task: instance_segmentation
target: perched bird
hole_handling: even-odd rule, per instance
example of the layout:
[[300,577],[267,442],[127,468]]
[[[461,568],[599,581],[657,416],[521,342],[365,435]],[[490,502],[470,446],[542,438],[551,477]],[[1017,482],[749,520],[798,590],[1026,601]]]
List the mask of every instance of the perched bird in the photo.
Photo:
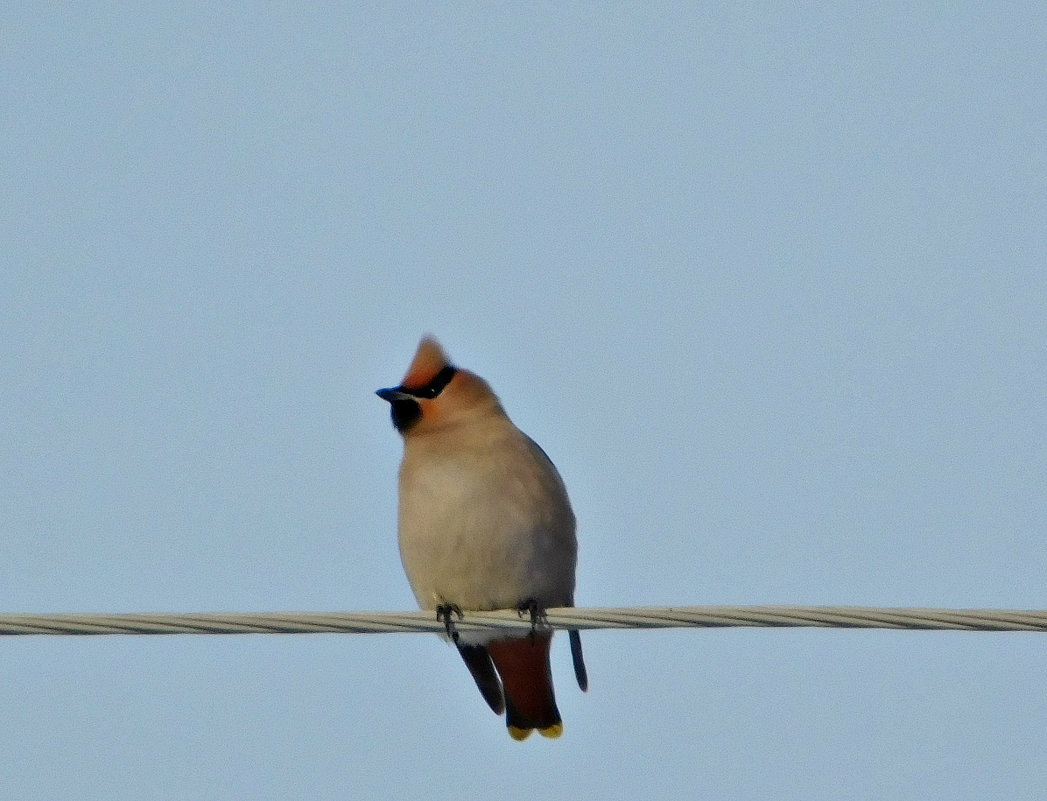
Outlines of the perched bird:
[[[451,364],[437,341],[428,336],[422,340],[401,385],[376,392],[391,405],[392,423],[404,439],[404,453],[399,474],[399,546],[403,566],[420,608],[436,611],[452,635],[452,614],[472,610],[516,609],[531,611],[533,623],[545,608],[573,605],[577,551],[575,520],[562,479],[545,452],[511,422],[490,386],[476,374]],[[549,657],[552,633],[533,629],[520,637],[491,632],[479,633],[453,632],[453,639],[482,696],[496,714],[505,713],[509,735],[521,741],[536,729],[545,737],[558,737],[564,729],[554,696]],[[569,632],[575,675],[582,690],[588,687],[578,631]]]

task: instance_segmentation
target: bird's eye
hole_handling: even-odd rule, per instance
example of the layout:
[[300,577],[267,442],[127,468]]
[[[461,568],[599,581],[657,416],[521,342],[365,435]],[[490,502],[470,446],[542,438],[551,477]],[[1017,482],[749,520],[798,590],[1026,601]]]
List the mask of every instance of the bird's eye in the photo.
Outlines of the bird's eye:
[[429,399],[434,399],[441,393],[457,372],[457,369],[451,365],[446,365],[441,370],[427,385],[414,393],[418,397]]
[[457,372],[457,368],[450,365],[446,365],[440,371],[427,385],[416,389],[403,386],[397,388],[397,391],[418,399],[433,399],[440,395]]

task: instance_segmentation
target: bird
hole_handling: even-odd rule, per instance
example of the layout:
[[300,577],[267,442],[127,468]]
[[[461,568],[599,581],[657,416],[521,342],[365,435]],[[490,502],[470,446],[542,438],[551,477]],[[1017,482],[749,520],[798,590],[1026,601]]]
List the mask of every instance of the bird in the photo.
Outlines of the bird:
[[[375,392],[390,405],[392,424],[402,437],[404,448],[399,471],[398,545],[404,570],[420,608],[437,612],[486,703],[499,716],[504,713],[508,734],[515,740],[524,740],[534,731],[554,739],[564,731],[555,699],[550,662],[552,632],[535,627],[546,608],[573,606],[577,557],[576,522],[562,477],[544,451],[512,423],[490,385],[478,375],[452,363],[435,337],[424,335],[400,385]],[[529,633],[511,636],[501,632],[460,632],[453,628],[453,618],[467,611],[511,609],[531,612],[532,627]],[[583,692],[589,687],[578,631],[569,631],[574,675]]]

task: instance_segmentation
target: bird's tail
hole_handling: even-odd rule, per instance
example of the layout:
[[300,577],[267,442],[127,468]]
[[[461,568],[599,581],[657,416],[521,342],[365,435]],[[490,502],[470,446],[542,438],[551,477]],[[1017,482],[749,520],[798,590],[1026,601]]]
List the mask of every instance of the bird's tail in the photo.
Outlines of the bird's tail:
[[517,740],[526,739],[535,728],[545,737],[558,738],[563,732],[562,720],[556,705],[549,658],[552,633],[533,634],[520,638],[502,639],[489,642],[486,647],[502,680],[506,711],[506,723],[510,736]]

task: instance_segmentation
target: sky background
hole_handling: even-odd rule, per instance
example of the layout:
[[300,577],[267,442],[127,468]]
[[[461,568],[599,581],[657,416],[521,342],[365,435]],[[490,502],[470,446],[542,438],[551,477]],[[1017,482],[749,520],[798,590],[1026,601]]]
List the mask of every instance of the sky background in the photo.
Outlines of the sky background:
[[[801,604],[1047,608],[1047,11],[1038,3],[636,4],[3,4],[0,26],[0,611],[115,612],[404,610],[415,606],[396,549],[396,471],[402,446],[374,389],[399,382],[422,333],[437,334],[454,360],[489,379],[516,423],[541,444],[564,474],[579,521],[578,605]],[[1047,795],[1047,639],[1044,635],[732,629],[584,634],[591,690],[575,688],[564,636],[552,654],[566,732],[560,741],[511,741],[450,647],[426,635],[2,638],[0,648],[0,784],[7,799],[512,798],[1041,799]]]

